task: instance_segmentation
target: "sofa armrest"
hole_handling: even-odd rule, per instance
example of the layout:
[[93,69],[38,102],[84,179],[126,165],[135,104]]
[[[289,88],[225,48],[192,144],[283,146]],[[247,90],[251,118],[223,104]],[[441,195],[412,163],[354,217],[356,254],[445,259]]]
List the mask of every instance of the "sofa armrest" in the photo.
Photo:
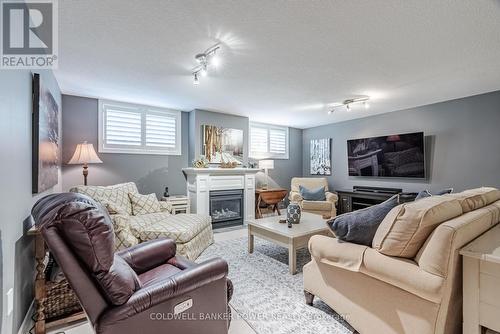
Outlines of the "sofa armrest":
[[161,264],[165,263],[170,259],[176,255],[176,245],[174,241],[170,239],[157,239],[142,243],[124,250],[117,253],[117,255],[124,259],[137,274],[140,274],[149,270]]
[[325,194],[326,198],[326,202],[327,201],[334,203],[334,204],[337,203],[338,199],[338,195],[335,193],[330,192],[326,192]]
[[309,241],[309,250],[313,258],[318,262],[325,264],[330,265],[351,271],[358,272],[362,264],[364,253],[368,247],[363,245],[340,241],[339,239],[320,235],[313,235]]
[[[115,323],[133,316],[151,308],[192,291],[203,287],[211,283],[222,279],[226,280],[228,269],[227,262],[219,258],[215,258],[196,265],[196,266],[182,271],[172,276],[165,278],[165,280],[137,290],[129,299],[125,304],[111,308],[101,316],[100,320],[101,326],[105,326],[110,323]],[[227,290],[227,282],[225,285]],[[227,296],[222,297],[227,299]]]
[[290,190],[289,197],[290,202],[294,202],[299,203],[303,201],[303,199],[301,195],[297,192],[291,191]]
[[445,278],[428,272],[419,267],[417,263],[413,260],[389,256],[382,254],[372,248],[366,250],[360,272],[367,275],[389,284],[409,292],[422,298],[438,304],[441,300],[442,290]]
[[172,213],[173,208],[171,203],[169,203],[165,201],[159,201],[160,205],[160,208],[162,212],[165,212]]
[[188,259],[183,256],[176,255],[167,261],[167,263],[176,267],[182,270],[193,267],[197,265],[198,264]]

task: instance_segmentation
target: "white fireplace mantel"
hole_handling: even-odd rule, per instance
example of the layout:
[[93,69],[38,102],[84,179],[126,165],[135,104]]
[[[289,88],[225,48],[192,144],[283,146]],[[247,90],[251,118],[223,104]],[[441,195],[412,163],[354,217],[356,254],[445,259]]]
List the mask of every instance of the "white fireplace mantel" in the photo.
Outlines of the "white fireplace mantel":
[[186,178],[187,184],[187,192],[190,202],[191,212],[206,215],[210,215],[209,208],[210,191],[219,190],[225,190],[244,189],[244,213],[245,221],[252,220],[255,218],[255,175],[260,169],[242,168],[182,168],[183,172]]

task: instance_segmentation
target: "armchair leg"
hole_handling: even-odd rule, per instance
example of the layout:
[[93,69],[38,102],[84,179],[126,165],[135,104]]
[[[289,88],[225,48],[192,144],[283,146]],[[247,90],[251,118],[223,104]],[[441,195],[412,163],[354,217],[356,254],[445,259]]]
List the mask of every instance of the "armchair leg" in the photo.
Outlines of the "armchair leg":
[[311,306],[313,305],[313,301],[315,296],[309,292],[304,290],[305,300],[307,305]]

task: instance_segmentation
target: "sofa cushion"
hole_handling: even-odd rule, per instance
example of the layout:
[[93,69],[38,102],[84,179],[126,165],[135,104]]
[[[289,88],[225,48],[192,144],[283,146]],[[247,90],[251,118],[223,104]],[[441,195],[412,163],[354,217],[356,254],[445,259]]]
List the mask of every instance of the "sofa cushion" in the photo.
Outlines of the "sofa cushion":
[[306,200],[302,201],[302,207],[304,210],[319,211],[330,211],[332,208],[333,203],[328,201],[309,201]]
[[449,196],[457,199],[460,203],[462,207],[463,212],[466,213],[486,206],[500,199],[500,190],[492,187],[482,187],[480,188],[472,189],[464,191],[463,192],[449,195]]
[[164,237],[172,239],[177,243],[185,243],[190,241],[204,229],[212,224],[210,216],[194,214],[181,214],[173,215],[163,212],[130,217],[130,227],[133,234],[142,241],[145,241]]
[[370,246],[379,225],[390,210],[394,208],[399,202],[399,195],[395,195],[382,203],[364,209],[358,210],[340,215],[326,222],[338,239],[355,243]]
[[438,225],[445,221],[461,215],[463,211],[461,205],[456,199],[446,196],[432,196],[415,201],[402,204],[392,209],[383,220],[377,230],[372,244],[373,248],[386,255],[410,258],[414,258],[417,253],[427,238]]
[[78,186],[71,189],[70,191],[88,195],[105,207],[109,205],[113,205],[114,209],[126,212],[130,215],[132,214],[132,208],[128,193],[139,193],[135,184],[136,183],[130,182],[108,186]]
[[134,216],[147,214],[161,212],[161,207],[155,193],[145,195],[134,193],[128,193],[132,207],[132,213]]
[[325,187],[323,186],[311,189],[305,187],[301,185],[299,185],[299,192],[302,197],[304,200],[315,201],[324,201],[326,200],[325,191]]

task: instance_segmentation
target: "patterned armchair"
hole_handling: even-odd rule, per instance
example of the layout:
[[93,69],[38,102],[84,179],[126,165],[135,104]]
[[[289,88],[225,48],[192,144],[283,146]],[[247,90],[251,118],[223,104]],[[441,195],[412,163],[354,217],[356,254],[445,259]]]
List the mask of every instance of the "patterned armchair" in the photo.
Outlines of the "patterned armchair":
[[[76,186],[70,191],[88,195],[107,209],[113,222],[115,234],[115,251],[122,250],[146,241],[162,238],[169,238],[175,240],[177,247],[177,252],[191,260],[196,259],[213,241],[213,235],[211,221],[211,217],[197,214],[185,214],[171,215],[171,207],[168,203],[160,201],[160,211],[151,213],[134,213],[130,197],[139,193],[135,183],[131,182],[108,186]],[[145,201],[142,205],[146,208],[151,204]]]

